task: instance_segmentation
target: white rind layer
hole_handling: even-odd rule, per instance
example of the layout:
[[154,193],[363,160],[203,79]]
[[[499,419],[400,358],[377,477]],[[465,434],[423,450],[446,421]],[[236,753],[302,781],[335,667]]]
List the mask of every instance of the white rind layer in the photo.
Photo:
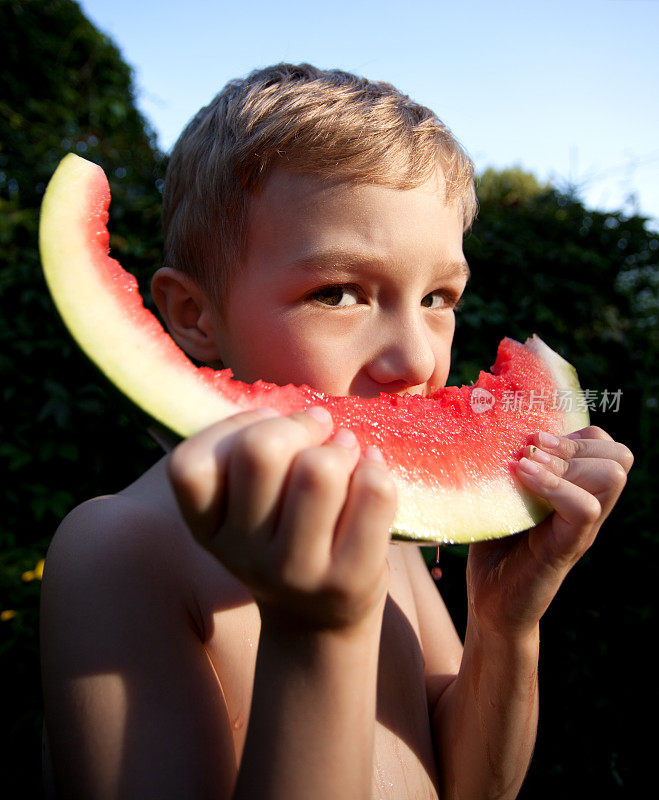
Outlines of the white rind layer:
[[[393,526],[397,537],[416,541],[449,544],[467,544],[477,540],[498,538],[530,528],[546,517],[550,510],[549,506],[527,494],[522,494],[511,479],[501,479],[485,481],[481,485],[461,490],[438,488],[431,491],[397,480],[398,496],[398,512]],[[414,520],[413,529],[408,526],[407,520]]]

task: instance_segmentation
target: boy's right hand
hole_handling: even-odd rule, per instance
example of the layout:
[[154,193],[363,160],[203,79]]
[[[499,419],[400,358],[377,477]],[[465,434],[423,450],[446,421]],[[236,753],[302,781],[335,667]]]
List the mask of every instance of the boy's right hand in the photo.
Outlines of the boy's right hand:
[[262,614],[274,622],[320,629],[352,628],[381,612],[388,585],[387,547],[396,505],[396,488],[378,452],[371,450],[363,457],[353,433],[340,429],[331,439],[332,418],[323,408],[314,408],[282,418],[268,409],[241,413],[218,423],[180,444],[169,457],[168,474],[183,516],[195,538],[251,591]]

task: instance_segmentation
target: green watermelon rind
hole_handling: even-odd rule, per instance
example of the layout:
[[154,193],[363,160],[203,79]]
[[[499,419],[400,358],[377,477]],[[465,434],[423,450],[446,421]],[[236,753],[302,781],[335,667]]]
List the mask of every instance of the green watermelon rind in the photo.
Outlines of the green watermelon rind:
[[[92,181],[105,181],[102,168],[70,153],[61,162],[48,185],[42,205],[39,238],[42,266],[49,289],[61,317],[81,348],[107,378],[156,421],[183,437],[190,436],[212,423],[241,410],[239,406],[210,391],[193,365],[171,339],[145,334],[143,328],[135,325],[138,309],[126,307],[117,296],[108,292],[106,283],[80,254],[89,248],[89,186]],[[163,354],[169,365],[164,381],[161,365]],[[93,303],[80,303],[80,296],[95,298]],[[99,229],[103,226],[102,209],[94,209],[99,216]],[[125,337],[125,330],[131,330],[131,337]],[[165,333],[160,325],[158,333]]]
[[[109,192],[102,168],[71,153],[63,159],[47,188],[42,207],[39,239],[44,274],[52,296],[64,322],[84,352],[113,383],[157,422],[184,437],[250,406],[249,398],[233,401],[218,393],[204,374],[193,365],[143,305],[136,287],[128,302],[124,290],[114,291],[101,271],[89,267],[101,250],[97,242],[90,245],[90,236],[107,237],[106,223]],[[425,543],[468,543],[476,540],[497,538],[531,528],[547,516],[551,509],[519,485],[510,471],[506,476],[458,490],[411,484],[394,471],[400,501],[392,529],[393,538]],[[575,369],[534,335],[525,344],[549,366],[558,390],[576,393],[580,391]],[[588,412],[572,412],[563,415],[563,434],[588,425]],[[314,394],[293,398],[300,408],[314,400]],[[118,281],[125,275],[117,263]],[[90,302],[80,302],[80,298],[93,298]]]

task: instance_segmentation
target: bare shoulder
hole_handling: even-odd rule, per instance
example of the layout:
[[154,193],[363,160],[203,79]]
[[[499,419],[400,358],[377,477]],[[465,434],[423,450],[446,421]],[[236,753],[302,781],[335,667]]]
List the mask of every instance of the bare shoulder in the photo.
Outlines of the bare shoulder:
[[58,528],[47,554],[43,587],[45,612],[51,603],[60,606],[80,603],[88,609],[93,600],[115,603],[118,612],[123,603],[151,601],[145,612],[159,604],[175,617],[184,615],[203,641],[211,608],[211,589],[216,607],[224,594],[231,598],[237,592],[236,582],[217,561],[194,541],[181,516],[167,479],[164,458],[133,483],[117,494],[97,497],[85,502],[69,513]]
[[233,583],[218,563],[195,542],[185,528],[164,475],[164,463],[159,464],[119,494],[95,498],[74,509],[59,526],[47,555],[42,589],[41,646],[45,717],[55,776],[64,796],[81,797],[130,796],[169,796],[178,786],[181,795],[206,796],[218,785],[228,795],[236,770],[233,736],[224,696],[206,646],[209,585],[224,597]]
[[170,634],[172,628],[189,628],[188,608],[193,606],[189,576],[190,553],[172,510],[147,491],[133,490],[88,500],[70,512],[56,531],[46,556],[41,599],[41,628],[42,660],[48,683],[53,675],[92,673],[111,664],[118,669],[118,662],[128,658],[132,646]]
[[47,555],[44,576],[44,589],[47,593],[52,582],[60,590],[73,581],[85,586],[85,590],[99,593],[108,589],[110,577],[117,591],[128,588],[129,582],[139,579],[143,591],[150,586],[166,584],[170,590],[182,578],[186,559],[182,557],[189,548],[173,501],[168,503],[166,487],[157,490],[160,467],[156,464],[155,475],[141,478],[136,484],[117,494],[97,497],[83,503],[68,514],[56,531]]

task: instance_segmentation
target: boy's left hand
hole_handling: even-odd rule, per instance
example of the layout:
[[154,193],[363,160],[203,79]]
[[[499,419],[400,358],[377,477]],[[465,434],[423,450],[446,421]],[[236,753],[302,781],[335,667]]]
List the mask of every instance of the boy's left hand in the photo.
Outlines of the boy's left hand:
[[555,512],[526,533],[499,540],[482,542],[470,546],[467,575],[470,610],[481,628],[499,635],[525,635],[533,630],[555,595],[566,574],[592,544],[599,529],[620,495],[633,462],[633,455],[627,447],[615,441],[599,427],[591,426],[564,437],[548,437],[541,433],[534,435],[532,444],[526,447],[516,467],[517,476],[526,488],[550,502]]

